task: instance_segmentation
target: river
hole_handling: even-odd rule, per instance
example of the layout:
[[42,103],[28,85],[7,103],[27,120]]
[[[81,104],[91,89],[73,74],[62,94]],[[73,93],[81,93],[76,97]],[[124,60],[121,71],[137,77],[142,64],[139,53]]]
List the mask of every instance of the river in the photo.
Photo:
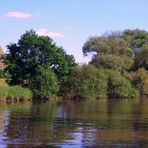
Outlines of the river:
[[17,103],[5,104],[0,104],[0,148],[10,147],[16,147],[20,148],[29,147],[27,148],[36,147],[40,147],[77,148],[81,147],[96,148],[96,147],[103,148],[144,148],[148,148],[148,97],[143,99],[132,99],[112,100],[94,100],[94,99],[79,101],[66,101],[56,103],[52,102]]

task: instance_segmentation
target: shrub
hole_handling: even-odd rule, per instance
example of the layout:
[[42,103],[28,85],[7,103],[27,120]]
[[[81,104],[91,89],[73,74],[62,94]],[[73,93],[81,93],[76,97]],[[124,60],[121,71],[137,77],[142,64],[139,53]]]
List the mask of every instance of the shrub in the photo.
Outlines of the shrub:
[[111,97],[124,97],[122,98],[130,97],[134,97],[138,96],[138,91],[131,85],[130,81],[129,81],[124,77],[117,71],[107,70],[106,73],[107,71],[108,79],[108,96]]
[[142,96],[143,95],[148,95],[148,71],[147,71],[143,68],[138,69],[134,74],[133,79],[133,81],[134,85],[138,88]]
[[136,68],[141,68],[142,67],[146,69],[147,71],[148,69],[148,44],[145,45],[141,48],[137,54],[135,61],[136,63]]
[[29,85],[33,93],[33,97],[36,98],[49,98],[49,97],[57,95],[59,88],[58,84],[57,79],[53,71],[49,68],[44,67],[40,66],[39,65],[36,71],[36,74],[32,77],[29,83]]
[[98,97],[96,98],[106,97],[107,83],[107,77],[106,77],[101,69],[97,69],[95,66],[91,65],[85,65],[81,66],[77,66],[74,70],[72,74],[70,76],[64,89],[65,89],[65,92],[67,95],[72,97],[73,96],[86,97],[84,98],[91,97]]

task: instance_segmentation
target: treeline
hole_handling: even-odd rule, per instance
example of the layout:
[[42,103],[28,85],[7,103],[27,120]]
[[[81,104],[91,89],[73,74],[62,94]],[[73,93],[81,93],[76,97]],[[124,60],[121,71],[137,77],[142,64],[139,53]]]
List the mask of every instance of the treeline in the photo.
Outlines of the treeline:
[[27,87],[31,89],[33,93],[34,98],[47,98],[55,96],[62,96],[70,98],[82,97],[83,98],[102,98],[113,97],[115,98],[136,97],[140,95],[144,95],[148,96],[148,32],[141,30],[135,29],[137,30],[126,30],[122,32],[114,32],[102,35],[103,36],[94,36],[89,38],[84,44],[82,49],[84,56],[91,54],[92,58],[88,65],[80,65],[76,64],[74,57],[71,55],[66,54],[63,48],[56,45],[51,38],[47,37],[39,36],[32,30],[27,32],[21,36],[17,43],[13,43],[7,46],[8,52],[4,56],[3,60],[5,64],[5,71],[11,76],[7,81],[9,85],[19,85],[23,87]]

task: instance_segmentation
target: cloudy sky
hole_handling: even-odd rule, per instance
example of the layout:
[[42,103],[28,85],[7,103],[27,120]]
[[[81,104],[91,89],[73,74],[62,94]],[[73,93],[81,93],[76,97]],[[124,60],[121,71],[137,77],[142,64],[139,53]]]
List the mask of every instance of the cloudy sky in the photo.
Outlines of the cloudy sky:
[[32,29],[36,31],[40,35],[46,35],[51,37],[57,45],[61,46],[66,50],[68,54],[73,54],[75,57],[77,62],[81,62],[80,63],[88,61],[89,58],[84,58],[82,52],[82,47],[85,42],[89,36],[100,35],[108,31],[115,31],[127,29],[137,29],[135,28],[143,29],[148,31],[148,0],[0,0],[0,45],[6,50],[5,46],[10,43],[16,42],[25,31]]

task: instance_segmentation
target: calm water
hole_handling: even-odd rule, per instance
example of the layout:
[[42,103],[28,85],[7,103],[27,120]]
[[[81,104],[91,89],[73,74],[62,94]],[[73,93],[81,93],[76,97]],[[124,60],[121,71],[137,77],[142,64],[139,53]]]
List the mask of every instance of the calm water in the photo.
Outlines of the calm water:
[[0,104],[0,148],[6,147],[10,148],[15,147],[30,147],[60,147],[67,148],[88,147],[113,148],[148,148],[148,98],[144,99],[115,100],[110,101],[102,100],[88,100],[79,102],[77,101],[72,101],[60,103],[48,103],[50,102],[43,103],[39,102],[33,103],[11,104]]

